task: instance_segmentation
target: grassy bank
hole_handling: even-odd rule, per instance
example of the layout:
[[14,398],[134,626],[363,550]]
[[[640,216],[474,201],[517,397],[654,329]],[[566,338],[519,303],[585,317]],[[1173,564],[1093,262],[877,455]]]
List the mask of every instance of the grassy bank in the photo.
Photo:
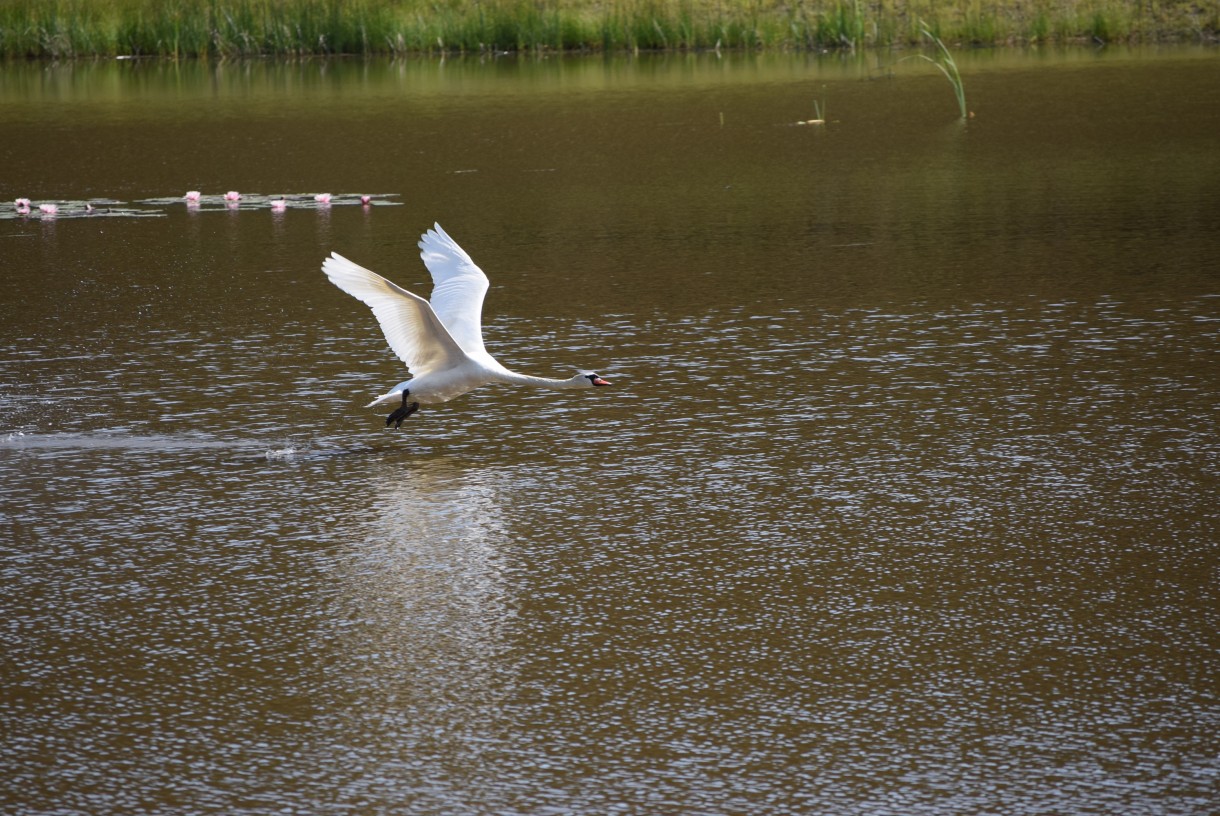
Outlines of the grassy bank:
[[233,57],[258,55],[460,53],[500,51],[862,48],[920,43],[920,18],[943,40],[956,44],[1044,43],[1083,40],[1120,41],[1215,41],[1220,30],[1220,5],[1192,0],[791,0],[483,0],[163,0],[3,0],[0,4],[0,58],[28,58],[136,55],[175,57]]

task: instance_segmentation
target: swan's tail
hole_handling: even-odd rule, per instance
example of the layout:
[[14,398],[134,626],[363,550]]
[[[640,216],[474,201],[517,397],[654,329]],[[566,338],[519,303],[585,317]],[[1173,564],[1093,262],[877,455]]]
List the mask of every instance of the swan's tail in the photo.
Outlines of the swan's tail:
[[398,389],[380,396],[365,406],[366,408],[370,408],[381,405],[400,403],[402,399],[403,389]]

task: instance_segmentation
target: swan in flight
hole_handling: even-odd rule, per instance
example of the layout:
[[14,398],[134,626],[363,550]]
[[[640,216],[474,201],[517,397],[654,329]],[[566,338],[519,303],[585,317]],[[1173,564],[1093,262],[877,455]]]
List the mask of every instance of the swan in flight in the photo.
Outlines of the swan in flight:
[[372,308],[391,349],[406,365],[412,376],[366,406],[400,403],[385,421],[396,428],[422,404],[443,403],[488,383],[520,384],[553,389],[577,389],[611,385],[596,373],[583,370],[565,381],[515,373],[497,362],[484,348],[481,326],[482,303],[489,284],[485,274],[437,223],[420,238],[421,256],[432,277],[434,286],[430,302],[333,252],[321,268],[333,284]]

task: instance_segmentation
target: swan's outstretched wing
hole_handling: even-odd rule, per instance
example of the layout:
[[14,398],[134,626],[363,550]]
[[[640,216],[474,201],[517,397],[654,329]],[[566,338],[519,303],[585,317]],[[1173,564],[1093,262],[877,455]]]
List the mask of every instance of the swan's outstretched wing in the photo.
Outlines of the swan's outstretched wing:
[[481,327],[481,313],[485,294],[489,285],[487,277],[468,255],[437,223],[430,229],[420,239],[421,257],[432,276],[434,285],[430,300],[433,309],[458,345],[469,354],[478,354],[484,351]]
[[428,302],[379,275],[352,262],[336,253],[324,261],[322,268],[332,283],[370,307],[378,321],[391,348],[416,378],[431,371],[459,364],[465,360],[465,355]]

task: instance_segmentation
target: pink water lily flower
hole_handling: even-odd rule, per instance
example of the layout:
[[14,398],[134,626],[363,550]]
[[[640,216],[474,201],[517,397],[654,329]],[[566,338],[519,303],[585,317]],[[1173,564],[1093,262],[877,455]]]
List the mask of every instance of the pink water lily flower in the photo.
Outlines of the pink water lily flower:
[[39,210],[44,214],[53,215],[58,213],[58,207],[54,204],[39,204]]
[[31,207],[31,203],[30,199],[22,197],[23,198],[17,198],[14,203],[18,210],[24,210],[28,211]]
[[371,195],[361,195],[360,198],[362,205],[369,205],[371,202]]
[[331,203],[331,193],[321,193],[314,196],[314,200],[319,203],[326,204]]
[[280,199],[272,200],[271,203],[271,209],[274,211],[286,211],[287,203],[286,198],[282,197]]
[[224,200],[230,202],[235,202],[240,200],[241,196],[239,192],[235,191],[227,191],[224,196]]
[[185,193],[183,197],[186,201],[191,202],[199,202],[202,194],[198,191],[193,190]]

